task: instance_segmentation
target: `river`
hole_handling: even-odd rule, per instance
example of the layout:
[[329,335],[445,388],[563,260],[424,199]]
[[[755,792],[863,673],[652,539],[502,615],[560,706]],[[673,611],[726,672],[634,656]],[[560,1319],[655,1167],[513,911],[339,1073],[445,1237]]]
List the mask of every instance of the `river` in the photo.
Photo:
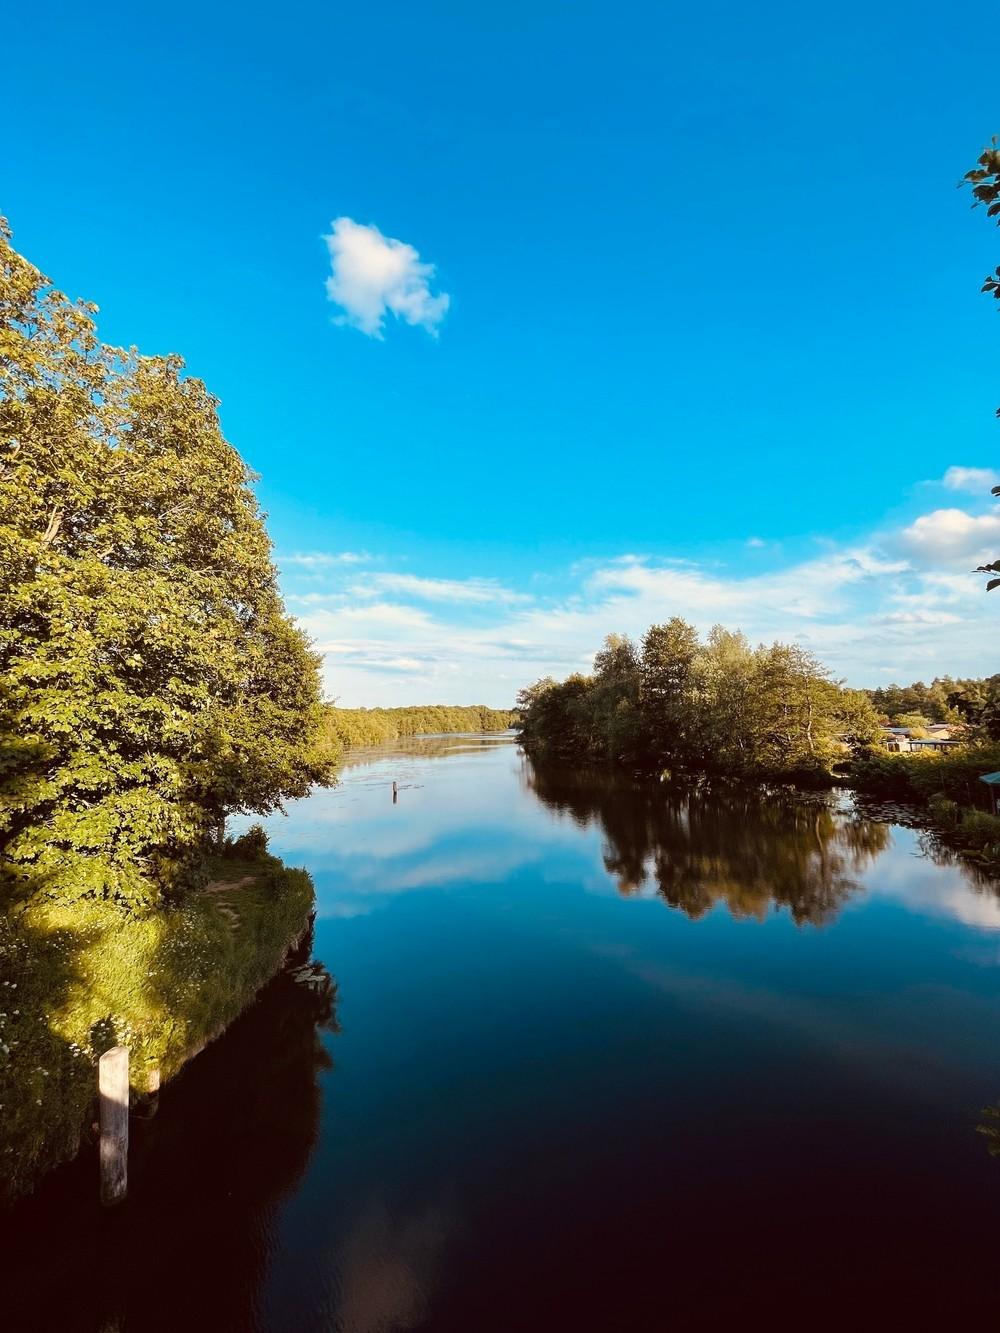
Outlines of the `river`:
[[915,830],[861,816],[846,795],[762,794],[736,787],[687,795],[631,776],[531,764],[509,737],[442,737],[357,752],[336,788],[316,793],[267,822],[273,852],[312,872],[318,896],[311,968],[290,969],[162,1094],[156,1118],[134,1123],[130,1199],[120,1210],[99,1211],[92,1157],[65,1166],[3,1221],[0,1323],[5,1329],[240,1330],[359,1333],[854,1327],[966,1328],[997,1315],[1000,1172],[984,1109],[1000,1099],[1000,897],[964,866],[926,847]]

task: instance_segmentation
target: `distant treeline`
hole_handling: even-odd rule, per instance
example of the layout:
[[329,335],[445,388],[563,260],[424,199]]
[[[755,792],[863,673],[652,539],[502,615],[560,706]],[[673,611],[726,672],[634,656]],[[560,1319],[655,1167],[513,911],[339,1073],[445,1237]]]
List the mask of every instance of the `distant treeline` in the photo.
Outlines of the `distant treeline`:
[[492,709],[485,706],[466,706],[427,705],[410,707],[345,709],[330,705],[325,712],[329,740],[336,751],[355,746],[371,745],[412,736],[467,732],[495,732],[510,728],[517,716],[513,711]]
[[984,678],[953,678],[949,676],[936,677],[928,684],[918,681],[908,685],[891,684],[865,692],[880,715],[895,723],[918,717],[933,723],[955,723],[959,721],[988,724],[991,714],[1000,712],[1000,675]]
[[703,641],[693,626],[675,617],[666,624],[652,626],[638,646],[625,636],[610,635],[596,656],[592,675],[574,674],[560,684],[548,677],[521,691],[518,697],[523,739],[527,747],[575,758],[607,759],[680,771],[728,773],[755,777],[789,775],[820,777],[858,748],[876,743],[880,735],[879,718],[867,694],[842,687],[806,648],[778,643],[753,647],[742,633],[715,627]]

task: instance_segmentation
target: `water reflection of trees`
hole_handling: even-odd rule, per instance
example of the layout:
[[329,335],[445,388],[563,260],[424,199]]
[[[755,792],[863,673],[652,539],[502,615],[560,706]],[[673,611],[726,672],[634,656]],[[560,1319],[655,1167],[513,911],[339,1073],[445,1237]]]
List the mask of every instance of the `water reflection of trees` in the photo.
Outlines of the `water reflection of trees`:
[[665,902],[697,919],[722,902],[733,916],[763,918],[771,907],[785,907],[798,924],[822,925],[833,919],[846,900],[860,888],[857,876],[889,845],[889,827],[845,811],[828,795],[732,786],[683,790],[609,771],[551,765],[525,759],[524,782],[544,805],[568,816],[581,826],[597,823],[605,835],[604,864],[622,894],[632,894],[652,883]]
[[133,1115],[129,1201],[111,1212],[100,1210],[93,1149],[53,1174],[33,1196],[0,1215],[0,1250],[4,1280],[0,1295],[0,1327],[69,1330],[99,1328],[267,1328],[261,1298],[279,1206],[301,1179],[318,1132],[321,1107],[317,1073],[331,1064],[321,1030],[336,1031],[335,984],[321,965],[308,962],[311,940],[224,1035],[198,1056],[164,1092],[156,1115],[147,1122]]

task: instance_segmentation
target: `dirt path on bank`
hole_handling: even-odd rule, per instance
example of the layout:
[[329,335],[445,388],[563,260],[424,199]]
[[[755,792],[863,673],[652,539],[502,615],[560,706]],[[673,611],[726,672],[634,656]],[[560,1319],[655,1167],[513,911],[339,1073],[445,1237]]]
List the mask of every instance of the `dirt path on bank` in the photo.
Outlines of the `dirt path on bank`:
[[209,881],[200,891],[203,895],[215,897],[220,912],[226,919],[231,932],[236,933],[241,923],[238,905],[230,900],[230,894],[238,894],[240,890],[256,882],[256,876],[249,875],[237,879]]

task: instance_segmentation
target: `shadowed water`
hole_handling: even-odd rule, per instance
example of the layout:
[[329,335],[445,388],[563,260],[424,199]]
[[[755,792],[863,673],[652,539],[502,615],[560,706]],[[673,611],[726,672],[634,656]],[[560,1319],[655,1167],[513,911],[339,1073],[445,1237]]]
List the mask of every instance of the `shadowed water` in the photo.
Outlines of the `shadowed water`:
[[348,1333],[770,1328],[989,1327],[1000,1292],[994,1253],[1000,1218],[1000,1166],[977,1127],[1000,1094],[1000,899],[948,856],[925,856],[916,831],[862,817],[847,798],[730,788],[685,794],[630,776],[530,764],[507,738],[429,738],[354,754],[338,788],[318,793],[268,823],[274,852],[314,874],[319,905],[312,954],[336,980],[336,1020],[331,991],[280,977],[226,1038],[209,1048],[163,1095],[156,1120],[136,1126],[132,1196],[119,1214],[99,1215],[93,1160],[80,1158],[4,1222],[0,1322],[5,1328],[332,1330]]

